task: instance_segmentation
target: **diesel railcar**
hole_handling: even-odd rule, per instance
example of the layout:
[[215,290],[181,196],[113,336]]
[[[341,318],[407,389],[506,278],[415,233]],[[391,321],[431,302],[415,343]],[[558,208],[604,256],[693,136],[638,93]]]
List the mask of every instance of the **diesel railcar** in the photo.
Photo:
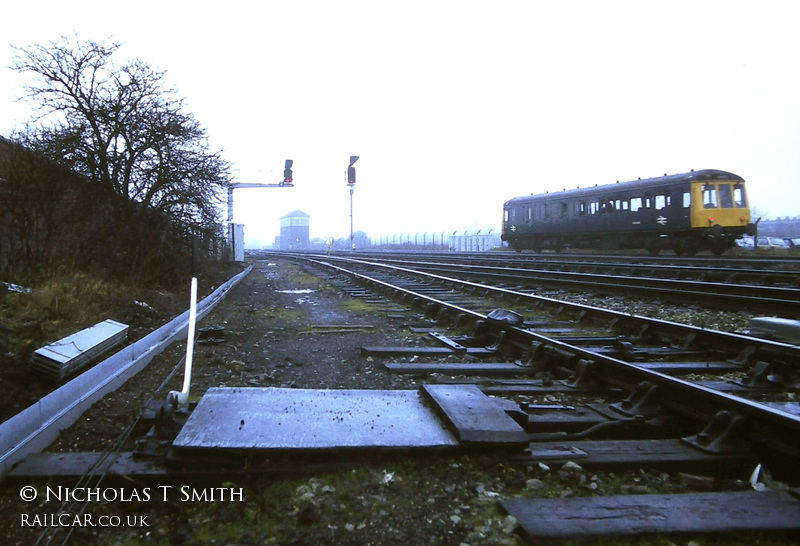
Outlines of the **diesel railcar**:
[[709,250],[717,256],[732,247],[736,239],[755,232],[746,195],[744,178],[728,172],[708,169],[672,175],[514,198],[505,203],[501,239],[518,252],[528,248],[540,253],[544,249],[562,250],[567,247],[598,250],[645,249],[655,256],[662,249],[672,249],[679,255],[691,255],[701,250]]

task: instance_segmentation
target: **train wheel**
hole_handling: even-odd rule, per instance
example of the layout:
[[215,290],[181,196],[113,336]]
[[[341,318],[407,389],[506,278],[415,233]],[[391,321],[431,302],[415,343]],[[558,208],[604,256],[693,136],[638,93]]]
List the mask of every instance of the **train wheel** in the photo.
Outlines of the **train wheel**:
[[660,253],[660,248],[658,242],[654,241],[649,241],[645,246],[646,249],[651,256],[656,256]]

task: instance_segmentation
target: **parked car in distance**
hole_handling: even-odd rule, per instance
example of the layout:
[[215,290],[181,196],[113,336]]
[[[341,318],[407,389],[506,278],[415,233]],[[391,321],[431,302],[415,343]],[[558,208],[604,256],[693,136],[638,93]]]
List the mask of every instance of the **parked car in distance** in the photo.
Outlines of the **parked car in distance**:
[[738,248],[749,250],[753,250],[755,245],[753,237],[746,236],[735,240],[735,243]]
[[782,238],[778,237],[759,237],[758,239],[757,248],[760,250],[788,250],[789,246],[787,242]]
[[784,241],[789,245],[790,250],[800,250],[800,238],[795,238],[783,237]]

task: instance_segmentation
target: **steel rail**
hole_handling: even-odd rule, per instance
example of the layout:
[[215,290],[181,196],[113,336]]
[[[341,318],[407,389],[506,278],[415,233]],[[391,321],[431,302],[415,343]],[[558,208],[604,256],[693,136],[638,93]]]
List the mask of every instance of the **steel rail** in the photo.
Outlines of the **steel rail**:
[[[800,287],[800,264],[797,259],[789,258],[770,263],[788,265],[795,269],[764,269],[751,267],[752,261],[744,262],[730,266],[715,266],[704,264],[683,265],[672,263],[642,263],[631,261],[632,257],[615,257],[593,256],[588,259],[584,256],[565,256],[557,258],[541,256],[523,258],[516,256],[506,256],[501,253],[485,253],[476,254],[417,252],[363,252],[346,255],[352,257],[384,261],[395,260],[402,262],[417,260],[435,263],[444,263],[502,267],[513,269],[532,269],[547,271],[616,275],[622,272],[630,272],[629,276],[690,281],[722,282],[730,284],[744,284],[760,286],[773,286]],[[746,262],[747,267],[741,267]]]
[[451,274],[506,283],[539,284],[592,291],[600,289],[637,294],[652,297],[667,297],[681,301],[702,301],[739,310],[748,309],[780,314],[788,318],[800,317],[800,289],[784,287],[734,284],[692,280],[649,278],[618,275],[605,275],[586,273],[514,268],[491,266],[388,259],[380,258],[379,263],[393,263],[423,271]]
[[[331,255],[354,256],[365,258],[379,256],[405,257],[414,255],[435,258],[462,259],[471,261],[480,260],[488,262],[497,261],[505,263],[527,263],[531,262],[558,265],[573,265],[582,264],[608,266],[626,264],[645,267],[660,268],[706,269],[717,270],[724,267],[732,272],[761,271],[783,273],[772,269],[751,269],[755,265],[759,267],[780,264],[792,264],[800,267],[800,253],[788,252],[773,254],[751,253],[724,257],[706,256],[653,256],[641,254],[561,253],[519,254],[505,250],[489,251],[442,251],[420,250],[382,250],[378,249],[353,252],[331,251]],[[795,270],[788,270],[787,274],[792,275]]]
[[505,252],[485,252],[376,251],[347,252],[333,251],[332,254],[343,256],[354,256],[366,259],[377,256],[390,257],[401,259],[410,256],[423,256],[430,259],[442,259],[462,261],[511,264],[537,263],[555,267],[612,267],[624,265],[636,268],[649,268],[667,272],[681,270],[703,273],[716,273],[771,274],[786,275],[788,279],[800,277],[800,269],[781,270],[758,268],[763,264],[789,264],[800,265],[800,253],[787,254],[783,256],[749,256],[722,258],[716,257],[695,257],[685,264],[687,258],[683,257],[655,258],[643,255],[568,254],[549,254],[521,255]]
[[[787,434],[791,436],[776,436],[768,434],[770,441],[784,440],[797,442],[800,425],[800,417],[787,412],[730,394],[721,392],[655,371],[642,368],[628,362],[540,334],[534,331],[510,325],[492,323],[512,337],[529,345],[535,343],[545,345],[593,362],[600,366],[603,380],[613,385],[630,390],[645,380],[655,384],[662,390],[661,403],[683,414],[701,419],[709,420],[722,410],[734,411],[757,420],[760,424],[749,427],[751,435],[762,438],[766,432],[761,424],[768,423],[779,428],[781,434]],[[476,320],[490,321],[487,315],[438,299],[420,292],[412,291],[349,269],[335,265],[324,257],[295,256],[291,258],[305,260],[349,276],[376,287],[401,293],[407,296],[466,315]],[[421,272],[408,268],[346,258],[336,260],[358,265],[422,276],[433,279],[525,298],[541,299],[541,297],[457,279]],[[800,355],[800,347],[728,333],[711,331],[715,335],[741,342],[762,344]],[[599,309],[577,304],[568,304],[593,310]],[[800,445],[791,447],[800,454]],[[710,331],[688,327],[690,331]],[[659,321],[674,326],[678,324]],[[628,318],[632,316],[620,314]]]
[[[749,347],[757,348],[759,354],[784,354],[791,362],[795,362],[795,368],[800,370],[800,346],[736,333],[725,332],[613,310],[575,302],[570,302],[514,289],[478,283],[460,278],[448,277],[403,266],[388,265],[378,261],[368,261],[344,257],[335,257],[319,255],[304,255],[321,260],[332,260],[369,265],[380,268],[384,267],[388,270],[404,271],[408,274],[427,277],[438,282],[463,286],[492,292],[498,295],[527,301],[532,303],[573,309],[578,314],[588,314],[606,317],[610,320],[654,326],[660,331],[671,333],[678,338],[694,337],[702,340],[713,346],[723,348],[726,352],[741,351]],[[305,256],[288,253],[288,257],[301,257]]]

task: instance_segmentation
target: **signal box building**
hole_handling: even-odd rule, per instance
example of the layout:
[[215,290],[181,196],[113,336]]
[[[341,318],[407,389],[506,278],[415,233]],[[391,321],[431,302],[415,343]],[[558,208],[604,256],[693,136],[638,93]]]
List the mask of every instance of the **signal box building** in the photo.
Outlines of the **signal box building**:
[[280,249],[295,249],[308,248],[310,240],[309,232],[310,216],[306,213],[299,210],[296,210],[280,218]]

